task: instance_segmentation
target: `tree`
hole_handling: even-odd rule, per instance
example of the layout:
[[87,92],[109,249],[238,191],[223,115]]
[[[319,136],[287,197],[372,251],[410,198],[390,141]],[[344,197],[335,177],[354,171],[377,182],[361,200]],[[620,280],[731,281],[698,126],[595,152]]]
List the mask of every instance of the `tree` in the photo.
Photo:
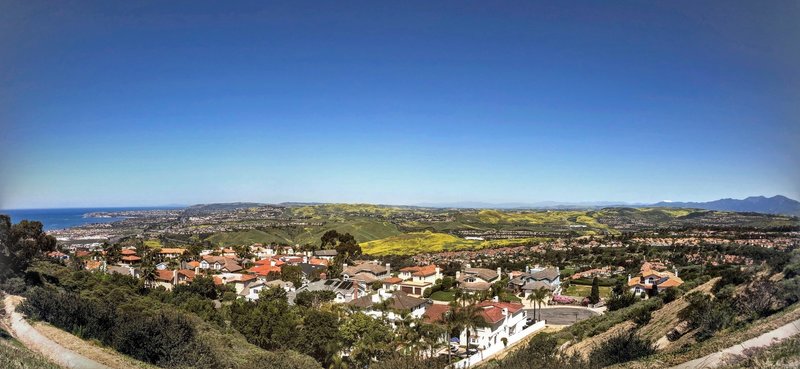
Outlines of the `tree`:
[[488,325],[481,314],[482,309],[473,304],[469,304],[457,308],[451,313],[450,318],[454,327],[460,327],[459,331],[462,329],[466,330],[467,351],[470,347],[470,334],[478,328],[488,327]]
[[339,319],[337,315],[330,312],[313,309],[306,309],[304,313],[303,324],[297,333],[297,342],[295,345],[295,349],[314,358],[324,366],[332,364],[334,355],[340,350],[338,344],[340,340],[339,333]]
[[301,267],[296,265],[283,265],[281,268],[281,279],[285,281],[292,282],[296,289],[302,286],[302,279],[303,273]]
[[604,342],[590,353],[589,358],[590,368],[601,368],[613,365],[618,363],[622,363],[653,354],[656,351],[654,345],[649,341],[636,335],[634,331],[622,333],[612,337],[608,340]]
[[290,348],[294,345],[297,334],[296,330],[301,321],[295,309],[290,308],[286,299],[286,292],[281,287],[263,290],[255,303],[242,300],[237,300],[230,306],[231,326],[244,335],[249,342],[268,350],[277,350]]
[[19,275],[26,270],[33,258],[43,252],[52,251],[56,249],[56,239],[44,233],[42,224],[40,222],[24,220],[16,224],[12,225],[10,221],[10,217],[6,215],[0,215],[0,263],[3,267],[0,270],[0,279],[4,279],[15,275]]
[[296,294],[295,301],[295,305],[310,308],[317,308],[323,303],[335,300],[335,292],[326,290],[320,291],[312,291],[304,290]]
[[351,348],[349,357],[356,367],[362,368],[366,367],[374,360],[379,360],[390,355],[394,350],[392,343],[394,334],[389,326],[380,320],[374,319],[362,313],[358,312],[350,316],[340,328],[340,332],[342,340],[343,346]]
[[592,304],[596,304],[600,301],[599,288],[599,282],[597,277],[594,277],[592,283],[591,290],[589,298],[589,302]]
[[243,245],[233,245],[232,248],[238,257],[242,259],[248,259],[252,257],[252,254],[250,250],[249,246]]
[[541,306],[547,298],[551,293],[549,290],[543,287],[538,288],[532,291],[531,296],[533,296],[533,302],[539,305],[539,316],[536,321],[541,320]]

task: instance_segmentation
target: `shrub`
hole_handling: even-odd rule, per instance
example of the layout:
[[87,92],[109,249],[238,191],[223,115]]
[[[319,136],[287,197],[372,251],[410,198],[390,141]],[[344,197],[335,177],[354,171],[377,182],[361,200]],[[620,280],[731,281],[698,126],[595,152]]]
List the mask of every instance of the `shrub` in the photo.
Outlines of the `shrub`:
[[608,299],[606,304],[609,310],[613,311],[621,309],[630,306],[639,301],[641,301],[641,299],[632,293],[626,292],[619,295],[615,295]]
[[612,337],[593,350],[589,356],[590,367],[595,368],[600,368],[637,359],[655,353],[655,346],[649,341],[636,335],[635,332],[627,332]]

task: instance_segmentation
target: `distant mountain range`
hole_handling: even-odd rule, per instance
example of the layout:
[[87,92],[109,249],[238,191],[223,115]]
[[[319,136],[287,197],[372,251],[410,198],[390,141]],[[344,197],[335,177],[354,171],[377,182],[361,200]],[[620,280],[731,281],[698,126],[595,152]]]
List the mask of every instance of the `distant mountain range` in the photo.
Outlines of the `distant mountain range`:
[[695,208],[722,211],[749,212],[800,216],[800,202],[781,195],[771,197],[759,196],[753,196],[742,199],[733,199],[729,198],[706,202],[661,202],[651,205],[657,207],[666,207]]
[[474,209],[579,209],[596,208],[620,206],[630,206],[632,207],[644,205],[644,204],[609,201],[583,202],[567,202],[545,201],[530,203],[515,202],[507,203],[498,203],[476,202],[465,201],[463,202],[435,203],[423,203],[415,205],[420,207],[437,208]]
[[496,203],[474,202],[428,203],[417,204],[421,207],[444,208],[500,209],[586,209],[608,207],[664,207],[691,208],[722,211],[747,212],[800,216],[800,202],[781,195],[770,197],[754,196],[743,199],[733,199],[729,198],[706,202],[669,202],[665,201],[653,204],[606,201],[590,202],[561,202],[549,201],[530,203]]

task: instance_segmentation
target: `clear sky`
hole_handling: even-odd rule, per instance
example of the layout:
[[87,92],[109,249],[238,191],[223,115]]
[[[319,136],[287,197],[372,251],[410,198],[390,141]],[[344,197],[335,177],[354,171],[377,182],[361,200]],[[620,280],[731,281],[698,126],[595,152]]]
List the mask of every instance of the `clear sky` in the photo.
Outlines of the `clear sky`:
[[712,200],[723,197],[782,194],[800,199],[800,1],[533,2],[341,2],[174,2],[150,1],[0,1],[0,208],[155,205],[237,201],[305,201],[410,204],[426,202],[481,201],[487,202]]

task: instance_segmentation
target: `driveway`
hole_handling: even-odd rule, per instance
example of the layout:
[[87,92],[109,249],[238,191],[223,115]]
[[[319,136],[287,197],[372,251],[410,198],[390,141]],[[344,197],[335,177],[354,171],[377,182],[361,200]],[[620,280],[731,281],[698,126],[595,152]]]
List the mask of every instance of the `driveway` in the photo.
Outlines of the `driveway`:
[[[536,314],[546,321],[547,325],[570,325],[582,320],[584,320],[599,314],[598,313],[587,308],[579,307],[546,307],[541,310],[537,309]],[[533,316],[533,309],[525,309],[526,316]]]

